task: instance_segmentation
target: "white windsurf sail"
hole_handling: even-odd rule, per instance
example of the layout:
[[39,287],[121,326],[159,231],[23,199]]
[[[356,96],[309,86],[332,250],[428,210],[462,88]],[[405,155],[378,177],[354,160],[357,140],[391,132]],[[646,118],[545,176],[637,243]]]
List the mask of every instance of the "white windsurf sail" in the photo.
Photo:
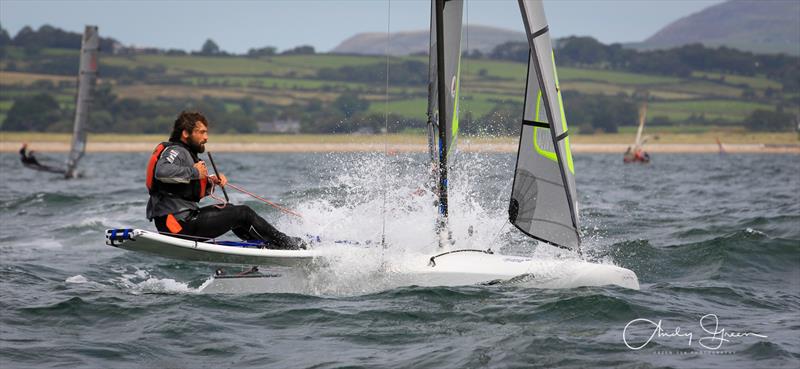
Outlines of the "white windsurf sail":
[[541,0],[519,0],[520,7],[530,49],[528,65],[528,73],[517,160],[509,208],[509,219],[514,225],[528,236],[560,247],[578,250],[581,243],[573,160],[569,143],[569,136],[554,59],[549,30]]
[[97,77],[97,60],[99,45],[98,27],[94,26],[86,26],[82,42],[78,82],[78,91],[77,95],[73,133],[71,148],[67,161],[65,175],[66,179],[75,177],[78,163],[85,153],[87,134],[87,122],[94,89]]
[[438,179],[436,189],[438,197],[439,219],[438,232],[445,228],[448,211],[448,160],[454,153],[459,130],[458,113],[458,97],[460,80],[461,40],[463,5],[463,0],[433,0],[431,8],[429,95],[428,112],[429,146],[432,163]]
[[636,137],[635,144],[635,148],[641,148],[645,142],[642,141],[642,137],[643,129],[645,124],[647,111],[647,104],[645,101],[639,111],[639,124]]

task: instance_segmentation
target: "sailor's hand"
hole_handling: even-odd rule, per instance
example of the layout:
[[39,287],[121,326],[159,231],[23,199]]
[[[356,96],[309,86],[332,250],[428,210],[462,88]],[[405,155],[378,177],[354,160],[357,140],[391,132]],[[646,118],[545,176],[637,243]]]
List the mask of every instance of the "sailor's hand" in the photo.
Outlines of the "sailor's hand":
[[204,178],[208,177],[208,171],[204,162],[203,161],[199,161],[192,166],[198,170],[199,174],[199,178]]
[[212,175],[208,177],[210,181],[212,181],[215,185],[219,185],[223,187],[228,183],[228,182],[227,178],[222,174],[218,174],[220,175]]

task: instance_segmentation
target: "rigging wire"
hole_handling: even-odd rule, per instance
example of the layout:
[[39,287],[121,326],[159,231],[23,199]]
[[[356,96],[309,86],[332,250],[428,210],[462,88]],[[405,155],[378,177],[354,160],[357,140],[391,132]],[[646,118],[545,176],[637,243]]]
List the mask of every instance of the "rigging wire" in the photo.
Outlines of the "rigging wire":
[[492,239],[489,244],[489,248],[491,248],[495,243],[503,231],[505,229],[506,225],[510,224],[510,220],[508,219],[506,219],[503,223],[502,227],[501,227]]
[[[226,186],[237,190],[279,210],[284,213],[295,216],[299,218],[303,218],[302,214],[287,208],[281,206],[277,204],[255,194],[243,188],[233,184],[229,182]],[[214,191],[217,186],[212,181],[211,186],[210,197],[219,202],[213,206],[220,208],[224,207],[230,202],[225,199],[220,198],[214,195]]]

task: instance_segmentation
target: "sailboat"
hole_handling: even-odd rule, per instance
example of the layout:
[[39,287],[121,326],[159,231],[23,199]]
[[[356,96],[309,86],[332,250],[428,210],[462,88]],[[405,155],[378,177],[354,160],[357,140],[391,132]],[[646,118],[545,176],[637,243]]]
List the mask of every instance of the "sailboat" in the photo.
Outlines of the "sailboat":
[[647,104],[645,101],[639,111],[639,123],[636,138],[632,149],[630,145],[624,154],[623,161],[626,163],[638,162],[639,163],[648,163],[650,160],[650,155],[643,149],[644,143],[648,140],[649,136],[642,137],[644,125],[645,125],[647,112]]
[[[436,169],[439,218],[436,227],[440,252],[429,257],[426,264],[418,263],[407,271],[421,277],[414,280],[419,285],[449,285],[488,284],[525,280],[539,287],[567,287],[613,285],[638,289],[638,279],[632,271],[612,265],[590,263],[580,260],[542,259],[498,254],[490,249],[459,249],[451,240],[448,228],[448,180],[450,172],[449,160],[455,152],[459,130],[458,118],[459,68],[462,0],[435,0],[432,8],[431,51],[431,80],[429,103],[429,144],[433,165]],[[541,0],[518,0],[529,46],[528,72],[516,164],[508,213],[510,223],[527,236],[540,242],[581,253],[581,240],[577,198],[574,179],[575,171],[569,143],[569,136],[546,18]]]
[[86,26],[83,34],[81,50],[75,113],[73,127],[73,132],[70,151],[68,155],[65,167],[58,168],[53,166],[40,164],[32,165],[27,163],[25,167],[36,170],[54,173],[63,174],[67,179],[76,177],[78,164],[85,152],[87,137],[87,129],[88,117],[97,78],[97,60],[99,48],[98,26]]
[[[613,265],[586,262],[577,257],[570,259],[547,259],[501,254],[491,250],[491,246],[484,249],[459,248],[450,235],[448,220],[448,179],[453,169],[450,160],[455,154],[459,132],[458,103],[461,55],[460,44],[463,10],[463,0],[433,0],[431,8],[431,47],[428,115],[429,151],[437,201],[438,214],[436,222],[438,249],[431,252],[406,256],[404,261],[387,271],[408,284],[427,286],[453,286],[507,283],[524,283],[543,288],[566,288],[613,285],[634,289],[640,288],[635,272]],[[530,48],[524,106],[517,158],[508,213],[510,223],[527,236],[540,242],[581,253],[581,235],[574,175],[575,169],[569,143],[569,137],[547,24],[541,0],[518,0]],[[242,244],[185,240],[138,229],[115,229],[106,231],[106,244],[124,249],[147,252],[182,259],[297,267],[313,269],[319,259],[335,258],[337,251],[331,248],[291,251],[252,248]],[[205,292],[281,291],[273,275],[264,275],[268,280],[259,282],[259,275],[248,274],[240,276],[217,276],[203,287]],[[350,253],[358,251],[350,248],[341,252]]]
[[723,145],[718,137],[715,138],[717,145],[718,143],[718,151],[720,155],[724,155],[728,153],[726,151],[723,146]]

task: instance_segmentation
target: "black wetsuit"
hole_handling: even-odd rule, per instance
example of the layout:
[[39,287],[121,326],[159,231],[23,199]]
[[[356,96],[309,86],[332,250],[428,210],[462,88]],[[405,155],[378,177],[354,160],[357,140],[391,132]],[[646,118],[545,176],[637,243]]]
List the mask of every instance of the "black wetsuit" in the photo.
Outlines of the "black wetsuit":
[[221,209],[213,205],[200,208],[195,200],[188,199],[163,189],[181,190],[178,186],[193,186],[200,178],[199,171],[192,166],[200,160],[196,153],[192,152],[190,147],[180,142],[163,150],[157,162],[153,175],[153,180],[169,186],[161,186],[162,190],[152,191],[147,207],[147,218],[153,220],[158,231],[190,239],[209,239],[218,237],[231,230],[239,237],[245,240],[259,240],[267,243],[269,248],[282,249],[292,249],[305,248],[304,242],[300,238],[290,237],[276,229],[246,205],[227,205]]
[[[245,205],[237,205],[228,204],[222,209],[212,205],[195,210],[190,210],[183,214],[176,215],[176,220],[179,215],[183,219],[178,221],[182,228],[178,235],[189,235],[193,238],[210,239],[218,237],[229,231],[231,231],[243,240],[259,240],[268,243],[268,248],[283,249],[296,249],[303,244],[298,238],[290,237],[276,229],[249,207]],[[160,232],[171,233],[166,225],[167,216],[154,217],[155,226]]]

